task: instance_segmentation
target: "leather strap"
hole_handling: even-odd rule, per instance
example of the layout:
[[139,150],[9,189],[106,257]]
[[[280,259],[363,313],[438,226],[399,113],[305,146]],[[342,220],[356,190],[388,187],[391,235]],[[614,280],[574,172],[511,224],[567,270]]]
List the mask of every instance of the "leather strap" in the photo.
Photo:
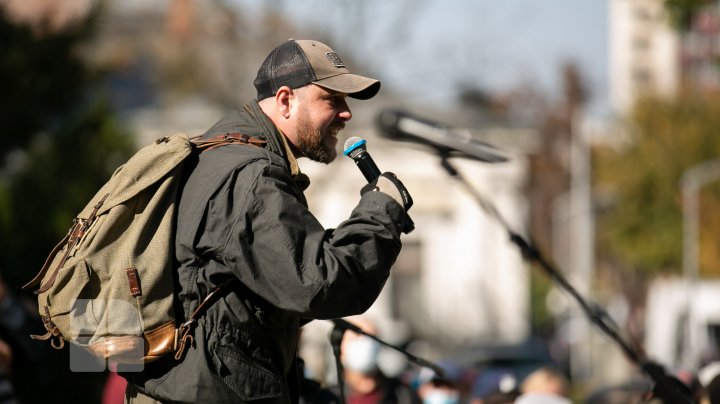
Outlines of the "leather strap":
[[239,281],[235,278],[231,278],[217,287],[210,293],[204,299],[193,312],[187,321],[181,325],[177,330],[175,359],[179,360],[183,357],[184,353],[188,346],[194,343],[194,339],[191,333],[197,321],[207,310],[211,306],[221,298],[227,295],[227,293],[231,290],[233,285]]
[[239,133],[227,133],[222,135],[218,135],[208,138],[204,138],[201,136],[197,136],[190,139],[190,140],[200,152],[211,150],[220,146],[231,144],[250,144],[263,147],[267,144],[267,140],[261,136],[251,136]]
[[106,194],[95,206],[90,216],[87,220],[75,219],[75,223],[71,228],[68,233],[55,247],[51,252],[45,262],[38,274],[29,282],[22,287],[23,291],[39,284],[48,270],[50,265],[54,260],[58,253],[65,247],[65,252],[60,262],[56,267],[50,279],[34,293],[38,294],[47,290],[53,285],[59,269],[64,265],[69,255],[69,253],[82,238],[95,220],[97,212],[109,194]]
[[57,326],[52,322],[48,307],[46,304],[44,307],[46,315],[40,317],[42,317],[43,324],[48,333],[42,335],[30,335],[31,339],[36,340],[43,340],[41,341],[49,340],[52,347],[59,350],[64,347],[65,342],[61,333],[57,328]]
[[21,288],[25,290],[34,287],[39,284],[47,271],[51,263],[68,240],[71,232],[67,232],[69,233],[53,248],[38,274],[30,281]]
[[[97,213],[102,205],[109,195],[108,193],[94,206],[93,210],[87,219],[76,219],[75,223],[69,232],[65,252],[61,260],[55,268],[49,280],[37,290],[33,293],[38,294],[45,292],[54,285],[55,280],[59,271],[64,265],[71,251],[80,241],[84,237],[85,233],[89,230],[96,218]],[[47,271],[47,267],[40,270],[42,271]]]

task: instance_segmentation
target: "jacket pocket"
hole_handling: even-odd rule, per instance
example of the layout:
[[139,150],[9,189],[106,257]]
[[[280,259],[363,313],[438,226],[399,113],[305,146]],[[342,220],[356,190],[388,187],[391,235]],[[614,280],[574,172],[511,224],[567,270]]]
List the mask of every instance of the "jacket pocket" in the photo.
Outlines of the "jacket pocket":
[[230,347],[224,346],[218,346],[214,352],[214,360],[218,377],[243,400],[248,401],[254,400],[281,397],[283,389],[279,377],[271,371],[256,363],[239,351]]

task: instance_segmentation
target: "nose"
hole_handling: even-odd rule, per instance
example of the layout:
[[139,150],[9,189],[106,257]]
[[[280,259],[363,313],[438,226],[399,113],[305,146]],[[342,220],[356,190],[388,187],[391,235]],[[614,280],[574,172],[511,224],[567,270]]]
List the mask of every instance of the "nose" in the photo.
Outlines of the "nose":
[[339,111],[337,115],[338,118],[344,121],[349,121],[352,117],[352,113],[345,99],[343,99],[341,104],[339,106]]

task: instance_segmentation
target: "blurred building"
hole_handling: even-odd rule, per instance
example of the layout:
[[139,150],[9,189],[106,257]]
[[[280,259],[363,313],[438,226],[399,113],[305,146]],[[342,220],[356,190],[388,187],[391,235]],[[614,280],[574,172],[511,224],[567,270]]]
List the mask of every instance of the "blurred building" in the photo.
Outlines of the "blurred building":
[[718,58],[720,58],[720,42],[717,38],[720,34],[720,4],[716,1],[710,1],[708,5],[700,9],[693,17],[687,31],[683,32],[680,53],[680,65],[683,78],[686,84],[692,87],[715,92],[720,91],[720,68],[718,68]]
[[[343,133],[343,139],[357,135],[367,140],[369,152],[380,169],[397,173],[416,201],[410,213],[417,229],[403,237],[403,249],[379,298],[367,314],[377,320],[380,337],[391,343],[401,345],[410,341],[421,342],[426,351],[413,350],[415,354],[434,360],[459,347],[521,344],[531,336],[530,299],[530,269],[523,260],[520,250],[512,243],[506,230],[493,216],[488,214],[467,190],[441,167],[441,158],[430,148],[414,144],[388,140],[373,126],[373,119],[386,105],[395,107],[401,102],[390,97],[366,102],[350,102],[355,116]],[[509,162],[494,164],[460,158],[450,160],[475,190],[488,202],[496,207],[511,229],[525,235],[529,211],[524,189],[528,174],[527,152],[533,147],[537,136],[533,131],[504,128],[473,127],[463,129],[474,138],[487,141],[501,148],[510,158]],[[300,160],[301,167],[313,180],[306,194],[311,208],[326,227],[334,227],[349,216],[357,201],[358,191],[366,181],[351,159],[341,156],[329,167],[306,160]],[[310,348],[305,355],[314,355],[328,349],[317,345],[318,340],[326,339],[331,326],[324,322],[314,322],[306,326],[306,336],[314,336],[315,341],[306,341]],[[401,371],[409,362],[387,350],[379,363],[389,375]],[[430,112],[417,105],[406,105],[408,110],[425,112],[421,116],[447,122],[463,121],[451,113],[437,110]],[[313,369],[313,374],[335,371],[327,357],[324,370]]]
[[[440,343],[519,342],[529,336],[529,281],[527,271],[519,251],[510,241],[508,234],[496,220],[487,214],[473,197],[440,166],[441,159],[429,149],[383,139],[372,126],[361,128],[345,130],[346,136],[357,135],[367,139],[369,149],[380,169],[394,171],[409,189],[415,200],[411,215],[416,224],[416,230],[404,238],[402,253],[394,268],[389,282],[372,311],[378,316],[407,323],[413,335]],[[497,208],[512,228],[522,234],[526,228],[528,209],[523,193],[527,164],[523,153],[511,154],[511,162],[495,164],[459,159],[451,160],[475,189]],[[342,158],[331,171],[314,163],[304,164],[313,182],[308,192],[310,205],[327,227],[333,227],[348,216],[357,199],[357,192],[365,181],[352,160]],[[378,110],[356,106],[357,113],[372,118]],[[440,120],[443,115],[429,115]]]
[[720,42],[717,37],[720,32],[720,7],[716,1],[709,1],[707,5],[699,8],[680,26],[673,24],[662,0],[611,0],[609,17],[610,31],[610,70],[610,102],[615,113],[625,113],[639,95],[652,94],[672,97],[682,87],[717,92],[720,88],[720,71],[716,62],[720,56]]
[[662,0],[610,0],[609,22],[610,26],[609,52],[610,102],[615,113],[625,113],[638,96],[647,93],[651,93],[670,96],[677,90],[680,75],[679,38],[670,25]]

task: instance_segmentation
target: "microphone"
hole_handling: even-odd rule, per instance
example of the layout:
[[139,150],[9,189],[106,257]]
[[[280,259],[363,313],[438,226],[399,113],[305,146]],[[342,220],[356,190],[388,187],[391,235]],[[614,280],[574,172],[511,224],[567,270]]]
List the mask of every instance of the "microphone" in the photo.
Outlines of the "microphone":
[[378,114],[376,123],[380,130],[380,135],[393,140],[420,143],[434,148],[440,153],[447,156],[455,155],[490,163],[504,162],[508,160],[500,150],[488,144],[475,140],[456,131],[444,124],[421,118],[399,110],[389,109]]
[[351,137],[344,143],[344,154],[352,159],[356,164],[367,181],[371,182],[377,179],[381,174],[381,172],[367,151],[366,142],[364,139],[357,137]]
[[[351,158],[356,164],[365,178],[369,183],[374,181],[380,177],[381,172],[368,152],[367,153],[366,141],[359,137],[352,137],[347,139],[344,145],[344,152],[343,154]],[[414,223],[406,212],[406,217],[403,226],[403,232],[407,234],[413,230],[415,226]]]

